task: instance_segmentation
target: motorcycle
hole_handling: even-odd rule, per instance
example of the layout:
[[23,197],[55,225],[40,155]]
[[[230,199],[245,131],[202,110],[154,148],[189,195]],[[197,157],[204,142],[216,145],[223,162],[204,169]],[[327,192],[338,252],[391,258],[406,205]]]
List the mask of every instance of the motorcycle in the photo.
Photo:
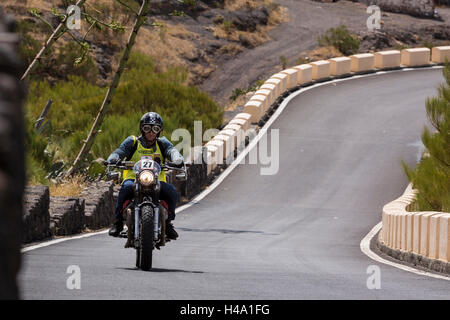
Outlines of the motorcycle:
[[159,199],[160,187],[160,183],[158,177],[162,170],[173,170],[176,174],[176,180],[187,181],[186,163],[181,169],[170,164],[160,164],[159,158],[154,159],[150,156],[142,156],[140,161],[135,163],[131,161],[122,161],[115,164],[111,164],[105,163],[107,180],[119,180],[120,173],[113,169],[133,170],[136,175],[134,186],[134,196],[132,200],[125,203],[122,211],[123,217],[127,227],[127,241],[125,248],[136,248],[136,267],[146,271],[152,269],[152,258],[154,249],[159,249],[171,240],[166,238],[166,221],[168,217],[168,213],[167,204]]

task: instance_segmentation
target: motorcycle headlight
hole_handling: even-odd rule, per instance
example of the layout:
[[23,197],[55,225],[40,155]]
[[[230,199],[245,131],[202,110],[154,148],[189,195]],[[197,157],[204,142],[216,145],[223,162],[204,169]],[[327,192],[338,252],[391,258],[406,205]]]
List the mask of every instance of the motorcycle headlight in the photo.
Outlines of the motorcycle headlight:
[[144,186],[150,186],[153,182],[154,184],[155,178],[154,174],[150,171],[143,171],[139,176],[139,182]]

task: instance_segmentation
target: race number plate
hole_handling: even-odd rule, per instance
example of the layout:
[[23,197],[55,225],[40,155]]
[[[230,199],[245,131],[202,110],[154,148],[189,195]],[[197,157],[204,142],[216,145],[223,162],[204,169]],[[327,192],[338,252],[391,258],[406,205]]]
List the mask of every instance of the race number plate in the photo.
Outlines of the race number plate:
[[141,163],[141,170],[147,169],[154,169],[154,162],[151,156],[142,156],[140,161]]

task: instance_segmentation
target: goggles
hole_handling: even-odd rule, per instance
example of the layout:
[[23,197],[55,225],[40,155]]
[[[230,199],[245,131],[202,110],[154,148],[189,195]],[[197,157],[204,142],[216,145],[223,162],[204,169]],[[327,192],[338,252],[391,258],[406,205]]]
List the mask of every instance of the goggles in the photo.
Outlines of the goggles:
[[158,134],[162,130],[161,126],[157,125],[143,125],[142,127],[142,131],[145,133],[152,131],[156,134]]

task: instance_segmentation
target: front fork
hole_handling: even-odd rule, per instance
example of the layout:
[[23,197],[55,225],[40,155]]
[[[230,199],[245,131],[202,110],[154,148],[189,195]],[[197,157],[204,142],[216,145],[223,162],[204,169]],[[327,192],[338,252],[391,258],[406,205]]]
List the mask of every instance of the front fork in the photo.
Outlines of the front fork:
[[139,205],[135,206],[135,234],[135,243],[139,243],[140,230],[139,229],[139,222],[141,206],[144,204],[150,204],[152,207],[154,211],[154,239],[158,239],[159,233],[159,207],[155,207],[151,204],[147,202],[148,203],[142,203]]
[[134,216],[135,227],[134,232],[135,230],[135,243],[139,243],[139,224],[140,206],[136,205],[135,208],[135,218]]

